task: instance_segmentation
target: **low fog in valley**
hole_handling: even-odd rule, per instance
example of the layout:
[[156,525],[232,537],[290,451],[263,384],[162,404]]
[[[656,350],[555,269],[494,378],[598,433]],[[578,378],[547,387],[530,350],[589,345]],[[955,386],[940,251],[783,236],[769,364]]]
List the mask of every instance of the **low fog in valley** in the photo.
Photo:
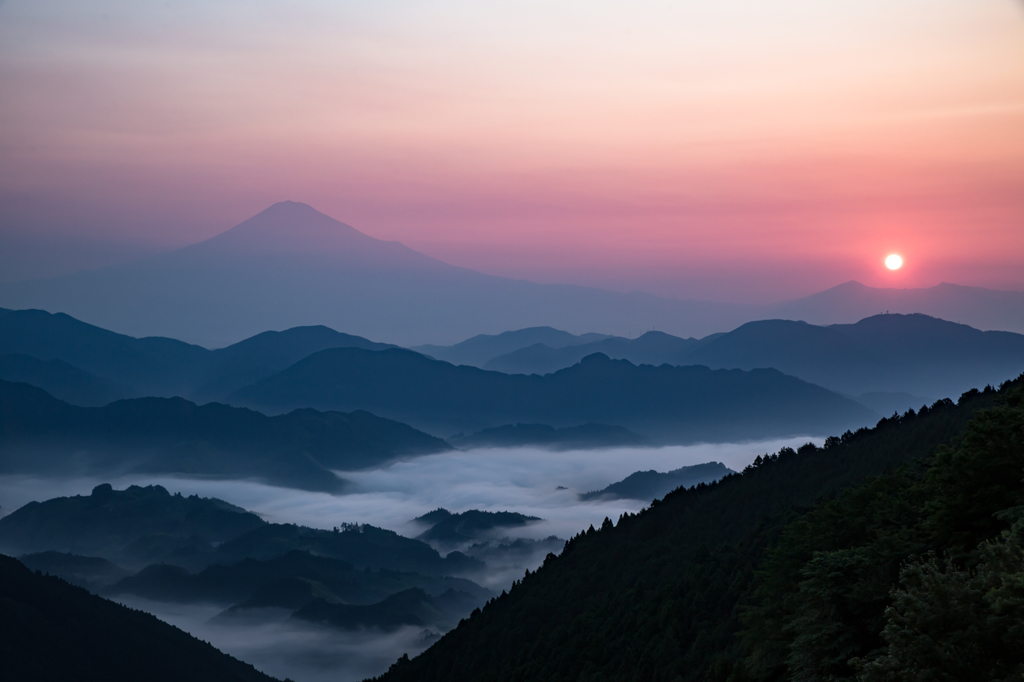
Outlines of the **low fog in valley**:
[[[559,552],[565,539],[592,525],[599,526],[605,517],[616,519],[624,512],[634,513],[651,502],[631,499],[580,501],[579,494],[602,489],[638,471],[655,470],[661,472],[713,461],[739,472],[757,456],[800,445],[814,439],[794,438],[759,442],[649,448],[618,448],[554,452],[538,448],[484,449],[450,452],[397,462],[383,468],[337,473],[354,484],[353,492],[341,495],[303,491],[241,480],[218,480],[134,475],[117,478],[47,478],[8,475],[0,477],[0,504],[6,512],[28,503],[63,496],[88,495],[96,485],[109,481],[117,491],[133,485],[160,484],[172,493],[218,498],[255,512],[268,521],[328,529],[346,523],[371,524],[413,538],[425,529],[413,519],[440,507],[456,513],[468,510],[511,511],[543,519],[525,526],[497,529],[489,539],[490,549],[478,546],[474,551],[488,563],[485,570],[464,575],[498,594],[528,569],[535,570],[549,551]],[[116,601],[154,614],[271,675],[303,682],[360,680],[382,672],[403,653],[414,655],[429,646],[442,633],[408,626],[391,632],[336,630],[289,618],[289,612],[262,611],[257,618],[223,617],[224,606],[159,602],[131,595],[118,595]],[[501,548],[519,537],[543,541],[510,551]],[[455,547],[431,542],[443,555]]]

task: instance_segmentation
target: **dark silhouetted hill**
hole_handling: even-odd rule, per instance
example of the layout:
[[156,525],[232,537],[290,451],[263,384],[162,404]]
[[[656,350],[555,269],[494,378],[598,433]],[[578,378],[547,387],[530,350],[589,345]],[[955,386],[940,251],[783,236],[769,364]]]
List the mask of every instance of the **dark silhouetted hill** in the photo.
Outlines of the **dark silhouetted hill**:
[[[1006,332],[983,332],[967,326],[919,314],[884,314],[865,318],[856,323],[821,326],[783,319],[752,321],[732,331],[699,339],[682,339],[653,331],[636,339],[609,338],[595,342],[555,348],[540,344],[526,346],[486,362],[483,368],[507,373],[546,374],[571,366],[592,353],[599,352],[637,364],[705,365],[715,369],[738,369],[771,368],[847,395],[886,394],[867,397],[863,403],[869,406],[895,404],[902,410],[922,405],[941,397],[956,396],[973,386],[993,384],[1024,370],[1024,335]],[[914,402],[905,402],[905,395],[926,396]],[[879,414],[892,414],[891,408]]]
[[21,682],[63,682],[67,680],[90,682],[141,680],[156,682],[260,682],[274,679],[149,614],[130,609],[89,593],[56,577],[35,574],[14,558],[0,556],[0,674],[5,679]]
[[89,406],[104,405],[116,399],[145,396],[171,397],[178,396],[204,402],[221,398],[232,391],[278,372],[312,353],[329,348],[347,346],[377,350],[393,347],[319,326],[299,327],[280,332],[268,331],[227,347],[212,351],[172,339],[156,337],[138,339],[99,328],[63,314],[52,314],[39,310],[6,311],[0,318],[0,379],[30,383],[74,404]]
[[76,405],[89,406],[101,406],[133,394],[133,390],[96,376],[72,366],[60,360],[42,360],[25,354],[0,355],[0,380],[27,383],[42,389],[59,399]]
[[652,470],[635,472],[621,481],[611,484],[602,490],[581,494],[580,499],[584,500],[607,499],[631,499],[648,500],[659,499],[668,493],[680,487],[687,488],[703,483],[711,483],[735,472],[717,461],[684,467],[663,474]]
[[256,478],[273,484],[327,491],[341,490],[342,482],[328,469],[354,469],[376,465],[394,458],[449,450],[447,443],[405,425],[360,411],[348,414],[302,409],[277,417],[215,403],[199,406],[180,398],[145,398],[119,401],[100,408],[80,408],[57,400],[43,391],[27,385],[0,381],[0,472],[69,472],[75,466],[91,473],[129,470],[239,478]]
[[42,310],[11,310],[0,316],[0,354],[22,354],[42,360],[57,360],[116,384],[128,392],[118,397],[183,395],[208,371],[210,352],[204,348],[168,338],[134,338],[85,323],[63,313],[51,314]]
[[[126,548],[144,538],[167,537],[183,540],[195,537],[207,543],[222,543],[266,524],[257,515],[218,499],[172,495],[161,486],[133,486],[121,491],[114,490],[108,483],[95,487],[91,495],[53,498],[44,502],[31,502],[0,520],[0,549],[14,553],[53,551],[104,557],[117,561],[124,558]],[[59,561],[61,557],[37,555],[32,561]],[[86,557],[67,558],[67,562],[86,561]]]
[[684,339],[660,332],[651,331],[635,339],[627,339],[614,337],[583,344],[557,348],[542,344],[522,347],[510,353],[493,358],[483,365],[484,369],[513,374],[547,374],[577,363],[589,354],[602,353],[613,359],[625,359],[634,364],[695,364],[684,361],[688,354],[713,339],[717,334],[700,340],[691,338]]
[[452,513],[440,509],[415,519],[418,523],[430,523],[431,527],[419,535],[416,539],[450,546],[454,546],[493,536],[496,531],[523,526],[541,521],[538,517],[529,516],[514,512],[491,512],[476,510],[470,510],[460,513]]
[[395,593],[415,587],[435,596],[454,588],[482,601],[493,594],[469,580],[450,577],[439,577],[412,572],[378,569],[355,568],[351,563],[333,558],[313,555],[307,551],[292,550],[282,555],[266,560],[246,559],[227,565],[212,565],[197,573],[191,573],[180,567],[168,565],[152,565],[133,576],[124,578],[108,590],[108,594],[120,595],[129,594],[166,602],[229,604],[235,613],[246,609],[271,607],[297,609],[317,598],[352,604],[373,604]]
[[358,605],[331,603],[322,599],[315,600],[298,610],[292,617],[303,620],[347,630],[360,630],[367,629],[392,631],[404,626],[411,626],[447,630],[481,604],[482,600],[467,593],[451,590],[435,597],[430,596],[420,589],[413,588],[391,595],[379,603],[368,605]]
[[903,315],[889,314],[866,318],[854,324],[819,327],[799,322],[768,320],[749,323],[688,354],[688,361],[716,368],[740,368],[771,367],[813,383],[850,395],[872,392],[908,392],[934,398],[956,396],[973,386],[997,383],[1024,370],[1024,335],[1002,332],[983,332],[970,327],[922,315]]
[[607,338],[607,335],[592,333],[576,335],[546,326],[509,331],[494,335],[488,334],[479,334],[459,343],[449,346],[424,345],[410,348],[436,359],[459,365],[468,365],[483,368],[485,364],[493,359],[521,349],[537,345],[542,345],[551,349],[559,349],[587,344]]
[[18,559],[31,570],[57,576],[71,583],[96,593],[131,575],[130,571],[106,559],[52,551],[47,551],[19,556]]
[[229,564],[246,558],[268,560],[294,550],[300,550],[350,563],[360,569],[366,568],[416,572],[431,575],[454,575],[482,569],[483,563],[457,552],[452,552],[443,557],[429,545],[421,541],[404,537],[392,531],[367,525],[342,526],[335,530],[322,530],[288,524],[268,524],[225,543],[217,548],[215,558],[218,563]]
[[225,348],[212,351],[212,366],[202,384],[192,389],[188,395],[198,400],[221,398],[232,391],[264,378],[284,369],[313,353],[329,348],[350,347],[372,350],[381,350],[394,347],[389,344],[376,343],[360,337],[338,332],[325,326],[295,327],[279,332],[265,332]]
[[447,439],[450,444],[462,449],[494,447],[540,446],[558,450],[564,450],[578,448],[587,449],[608,447],[641,446],[649,444],[648,439],[625,428],[600,424],[588,424],[557,429],[543,424],[516,424],[485,429],[473,434],[457,434]]
[[509,375],[441,362],[407,350],[394,349],[376,352],[350,348],[326,350],[308,357],[279,374],[234,393],[230,401],[279,413],[301,406],[340,410],[364,409],[437,433],[472,431],[513,423],[546,423],[556,428],[594,422],[625,427],[659,442],[733,441],[783,435],[823,433],[866,424],[874,416],[855,402],[774,370],[738,371],[713,371],[704,367],[638,366],[594,354],[575,366],[546,376]]

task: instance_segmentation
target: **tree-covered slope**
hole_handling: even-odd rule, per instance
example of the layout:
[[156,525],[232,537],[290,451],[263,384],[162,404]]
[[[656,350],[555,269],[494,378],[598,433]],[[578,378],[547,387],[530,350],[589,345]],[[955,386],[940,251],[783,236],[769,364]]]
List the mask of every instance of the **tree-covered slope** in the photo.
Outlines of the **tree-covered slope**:
[[444,435],[516,423],[542,423],[557,427],[593,423],[621,426],[662,443],[717,441],[801,434],[822,434],[869,422],[873,414],[852,400],[774,370],[710,370],[705,367],[639,366],[594,353],[575,366],[544,376],[508,375],[434,360],[408,350],[392,349],[378,352],[352,348],[336,348],[313,354],[282,372],[230,395],[230,402],[278,413],[299,407],[348,410],[362,409]]
[[85,408],[67,404],[28,384],[0,381],[0,471],[36,473],[46,471],[68,474],[71,467],[82,467],[89,473],[121,472],[125,470],[258,479],[274,484],[336,492],[344,484],[331,469],[354,469],[375,465],[399,457],[450,450],[447,443],[403,424],[360,411],[346,413],[299,410],[272,418],[254,411],[213,403],[200,406],[180,398],[143,398],[117,401],[103,407]]
[[132,563],[132,558],[125,552],[147,537],[168,537],[220,544],[267,524],[257,515],[218,499],[171,494],[161,486],[132,486],[119,492],[107,484],[100,484],[90,494],[55,498],[42,502],[30,502],[0,520],[0,551],[17,552],[57,551],[104,557]]
[[[910,594],[933,573],[927,561],[901,584],[898,567],[930,549],[965,568],[979,541],[996,538],[1013,520],[992,514],[1021,503],[1023,455],[1019,380],[1000,390],[966,393],[956,405],[947,401],[826,442],[825,448],[785,449],[713,484],[675,491],[639,514],[626,516],[570,539],[562,555],[548,560],[417,658],[398,662],[381,681],[657,680],[840,679],[858,674],[849,658],[873,661],[863,674],[881,674],[915,653],[884,648],[906,636],[909,609],[886,614],[894,586]],[[906,476],[933,483],[904,499]],[[971,418],[1005,399],[1010,403],[995,409],[961,438]],[[879,505],[856,505],[857,496],[872,497],[872,485]],[[907,537],[920,537],[924,523],[926,542],[907,542],[897,529],[906,528]],[[1001,633],[998,644],[1005,651],[1014,634]],[[862,552],[866,537],[882,539]],[[812,532],[799,532],[799,523],[812,523]],[[830,504],[854,510],[829,513]]]
[[133,610],[91,594],[58,578],[33,573],[16,559],[0,555],[0,678],[22,682],[127,682],[131,680],[145,680],[153,682],[269,682],[272,678],[149,614]]

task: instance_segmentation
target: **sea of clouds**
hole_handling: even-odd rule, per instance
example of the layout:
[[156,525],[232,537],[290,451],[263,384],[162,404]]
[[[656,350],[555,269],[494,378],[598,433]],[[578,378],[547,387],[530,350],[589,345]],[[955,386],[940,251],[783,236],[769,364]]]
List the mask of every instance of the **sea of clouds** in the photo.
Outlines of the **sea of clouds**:
[[[345,523],[367,523],[413,537],[424,529],[411,520],[440,506],[456,513],[467,510],[513,511],[541,518],[542,522],[508,530],[508,536],[539,539],[553,535],[565,539],[608,517],[616,521],[623,512],[636,513],[651,500],[612,500],[580,502],[577,494],[599,489],[641,470],[665,471],[716,460],[739,472],[759,455],[817,440],[805,437],[746,443],[570,451],[552,451],[533,447],[456,451],[395,462],[380,469],[338,473],[352,484],[347,494],[335,495],[276,487],[252,481],[195,479],[165,476],[128,475],[115,478],[45,478],[22,476],[0,476],[0,507],[12,511],[29,502],[70,495],[88,495],[96,484],[109,481],[117,490],[132,485],[160,484],[173,493],[216,497],[260,514],[266,521],[329,528]],[[227,623],[215,618],[220,608],[166,604],[132,598],[124,603],[148,611],[274,676],[302,682],[353,681],[381,673],[403,653],[414,655],[430,644],[429,634],[413,627],[386,634],[373,632],[343,633],[293,621]],[[542,562],[547,548],[533,554],[510,556],[507,564],[490,564],[487,573],[470,577],[498,592]]]

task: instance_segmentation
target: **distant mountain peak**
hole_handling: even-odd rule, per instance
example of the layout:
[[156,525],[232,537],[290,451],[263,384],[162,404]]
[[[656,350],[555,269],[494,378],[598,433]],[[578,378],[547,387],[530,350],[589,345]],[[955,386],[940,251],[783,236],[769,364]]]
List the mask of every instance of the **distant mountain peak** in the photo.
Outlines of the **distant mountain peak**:
[[206,254],[219,258],[230,258],[258,256],[284,257],[299,256],[340,265],[365,267],[380,266],[402,270],[445,267],[442,263],[394,241],[379,240],[327,215],[304,203],[291,201],[282,201],[274,204],[239,224],[216,236],[177,252],[181,254]]

